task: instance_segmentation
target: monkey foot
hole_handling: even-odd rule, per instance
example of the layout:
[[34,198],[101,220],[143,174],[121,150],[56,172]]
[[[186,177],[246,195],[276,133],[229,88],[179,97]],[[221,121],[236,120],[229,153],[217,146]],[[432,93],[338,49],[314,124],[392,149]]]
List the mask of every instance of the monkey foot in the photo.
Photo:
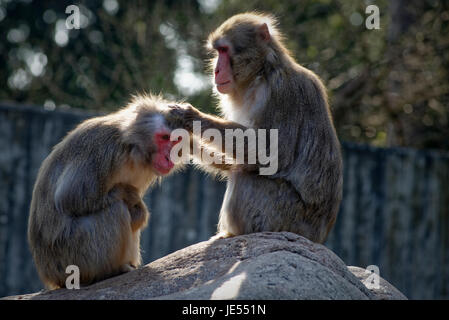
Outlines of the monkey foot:
[[229,238],[235,236],[235,235],[227,231],[222,231],[213,236],[208,240],[213,241],[221,239]]
[[136,266],[135,266],[131,264],[125,264],[120,267],[120,273],[124,273],[132,271],[136,269]]

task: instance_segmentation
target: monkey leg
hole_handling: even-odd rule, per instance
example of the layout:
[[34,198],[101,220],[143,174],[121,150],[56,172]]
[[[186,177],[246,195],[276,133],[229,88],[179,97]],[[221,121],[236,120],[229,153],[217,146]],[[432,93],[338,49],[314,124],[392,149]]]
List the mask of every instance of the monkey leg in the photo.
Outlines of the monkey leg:
[[[138,266],[141,260],[139,244],[140,238],[140,231],[133,232],[131,228],[131,218],[126,204],[121,200],[109,200],[111,206],[81,217],[73,217],[63,216],[60,225],[54,226],[52,232],[58,232],[50,243],[41,235],[42,241],[34,251],[35,258],[39,273],[48,288],[64,287],[67,278],[66,269],[70,264],[79,267],[80,285],[87,285],[111,277],[127,271],[132,270],[132,266]],[[42,232],[50,234],[50,230],[42,230]]]
[[[91,236],[91,241],[83,246],[84,255],[91,256],[92,261],[90,266],[88,261],[86,261],[87,270],[92,270],[93,274],[88,278],[93,277],[95,281],[119,274],[125,271],[123,267],[126,264],[131,264],[135,263],[137,253],[135,251],[135,241],[133,233],[131,229],[131,218],[126,205],[123,202],[119,201],[109,208],[87,218],[94,218],[90,221],[94,226],[95,234]],[[88,230],[82,230],[84,233]],[[140,259],[140,253],[138,259]]]
[[317,242],[322,238],[321,231],[323,224],[327,221],[322,209],[315,210],[304,203],[296,190],[288,181],[281,179],[273,179],[244,172],[239,172],[230,175],[220,214],[218,225],[218,233],[225,232],[237,235],[268,231],[273,232],[287,231],[299,234],[313,241]]

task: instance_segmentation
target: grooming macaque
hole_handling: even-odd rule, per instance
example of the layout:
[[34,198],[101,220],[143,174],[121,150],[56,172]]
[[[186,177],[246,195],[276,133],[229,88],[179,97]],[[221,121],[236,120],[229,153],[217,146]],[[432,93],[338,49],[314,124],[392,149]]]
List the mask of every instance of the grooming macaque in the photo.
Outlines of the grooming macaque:
[[[201,134],[212,128],[219,131],[224,140],[227,129],[278,129],[278,169],[273,175],[261,175],[257,170],[265,165],[257,158],[254,164],[214,165],[212,170],[220,170],[221,174],[227,176],[227,187],[220,214],[218,232],[224,236],[266,231],[292,231],[320,243],[324,242],[335,221],[342,195],[342,162],[340,148],[329,109],[325,87],[313,72],[296,63],[283,45],[281,36],[276,28],[274,19],[266,15],[247,13],[231,17],[209,36],[208,45],[215,54],[213,61],[215,83],[223,118],[207,115],[190,106],[173,107],[170,120],[192,131],[192,121],[201,121]],[[224,150],[225,141],[219,141],[216,151],[235,158],[235,149]],[[247,143],[244,147],[246,160],[248,150],[256,147]],[[214,141],[206,143],[207,148],[214,148]]]
[[52,289],[64,286],[67,277],[66,268],[70,265],[76,265],[80,272],[80,283],[84,285],[134,269],[141,264],[140,245],[140,233],[147,223],[150,214],[141,198],[150,185],[160,177],[172,171],[174,165],[169,156],[171,149],[178,141],[170,141],[171,129],[166,125],[165,114],[168,110],[168,102],[160,98],[148,96],[135,97],[130,104],[118,112],[105,116],[89,119],[80,124],[61,141],[44,161],[41,167],[34,187],[29,220],[28,237],[31,250],[40,278],[47,287]]

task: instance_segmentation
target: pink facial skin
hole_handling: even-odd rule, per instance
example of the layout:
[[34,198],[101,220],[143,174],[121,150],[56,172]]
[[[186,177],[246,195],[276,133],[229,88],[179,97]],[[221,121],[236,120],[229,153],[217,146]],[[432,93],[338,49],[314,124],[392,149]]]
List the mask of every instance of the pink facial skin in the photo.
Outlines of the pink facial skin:
[[158,150],[153,160],[153,166],[157,172],[163,175],[168,174],[173,167],[174,167],[174,163],[170,159],[170,152],[173,146],[180,142],[182,140],[180,136],[177,141],[170,141],[170,131],[161,130],[161,131],[156,132],[154,137]]
[[220,93],[226,94],[231,92],[233,85],[233,81],[232,70],[230,62],[230,58],[229,49],[227,46],[222,46],[217,48],[218,53],[218,57],[215,70],[215,82],[217,89]]

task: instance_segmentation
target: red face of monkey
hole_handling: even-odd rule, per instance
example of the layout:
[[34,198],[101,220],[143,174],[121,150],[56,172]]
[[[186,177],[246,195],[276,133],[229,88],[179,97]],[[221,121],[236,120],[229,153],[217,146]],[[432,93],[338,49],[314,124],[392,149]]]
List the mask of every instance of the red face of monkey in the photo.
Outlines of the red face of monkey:
[[217,50],[218,55],[215,64],[214,74],[217,91],[223,94],[229,94],[234,91],[242,89],[242,83],[248,83],[255,79],[255,75],[257,71],[262,69],[268,47],[271,40],[270,32],[267,23],[258,20],[252,21],[245,18],[240,20],[239,15],[223,23],[209,38],[209,48]]
[[170,131],[162,129],[154,134],[154,141],[157,147],[157,152],[153,159],[153,166],[155,170],[162,175],[168,174],[173,167],[174,167],[174,163],[170,160],[170,153],[173,146],[181,141],[181,137],[179,137],[177,141],[170,141]]
[[230,60],[230,47],[227,45],[222,45],[217,48],[218,53],[218,57],[214,73],[215,73],[215,82],[217,89],[220,93],[226,94],[230,93],[233,87],[233,82],[234,82],[233,78],[231,65]]

